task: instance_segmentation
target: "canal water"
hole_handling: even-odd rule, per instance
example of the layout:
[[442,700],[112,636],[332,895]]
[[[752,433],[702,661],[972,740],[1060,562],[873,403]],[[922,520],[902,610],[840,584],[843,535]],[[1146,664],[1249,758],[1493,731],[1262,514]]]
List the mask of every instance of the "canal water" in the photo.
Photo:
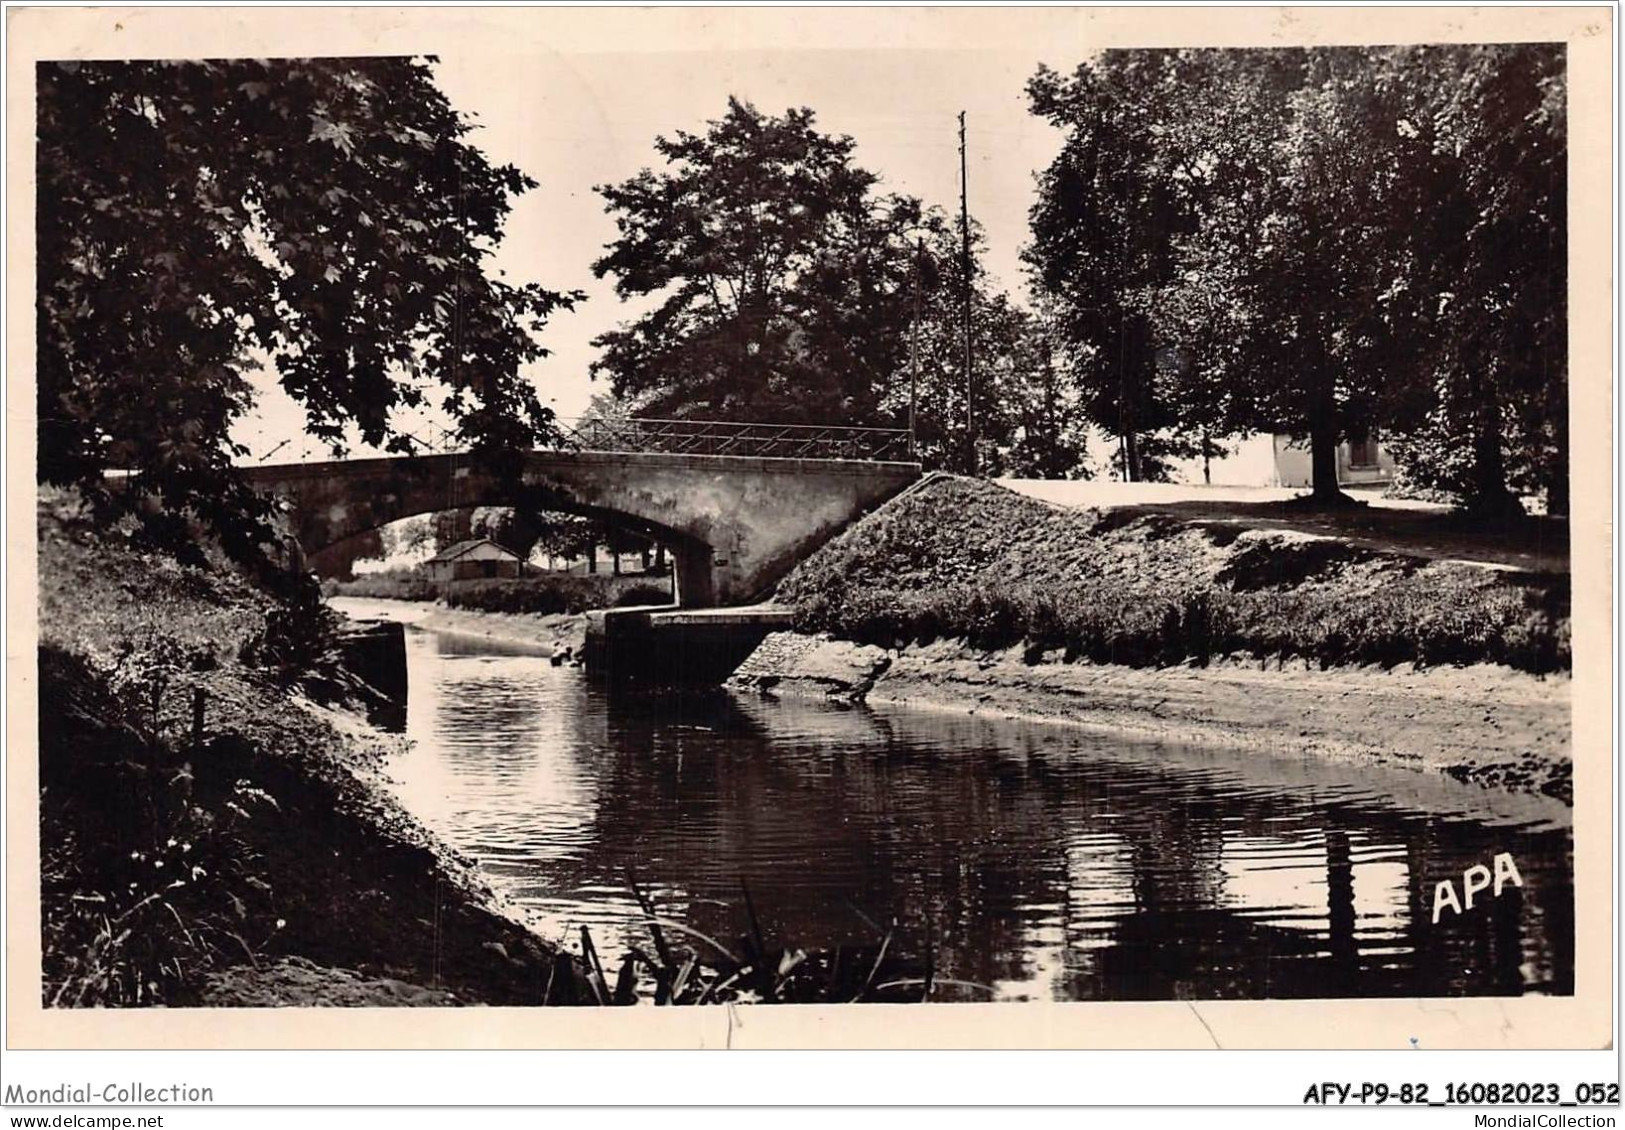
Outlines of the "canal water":
[[[703,694],[636,694],[596,685],[575,668],[553,666],[539,649],[408,628],[408,749],[388,767],[401,802],[469,857],[544,937],[573,942],[586,924],[603,954],[651,944],[627,878],[651,892],[660,915],[727,945],[749,932],[745,888],[770,947],[874,946],[889,929],[896,948],[931,953],[940,976],[970,984],[943,989],[942,999],[1164,999],[1565,994],[1573,993],[1572,843],[1568,809],[1552,801],[1466,787],[1438,775],[1304,759],[1287,748],[1235,751],[1126,740],[1055,726],[954,714]],[[1463,874],[1503,856],[1503,882],[1464,901]],[[413,616],[381,602],[337,601],[351,615]],[[1434,906],[1439,882],[1450,882],[1463,911]]]

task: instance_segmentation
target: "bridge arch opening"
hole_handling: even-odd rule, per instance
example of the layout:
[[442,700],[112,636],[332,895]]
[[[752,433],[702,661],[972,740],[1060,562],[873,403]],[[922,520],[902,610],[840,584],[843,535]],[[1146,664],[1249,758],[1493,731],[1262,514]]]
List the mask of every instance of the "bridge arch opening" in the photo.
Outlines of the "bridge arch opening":
[[[549,515],[567,515],[589,519],[609,534],[626,533],[659,548],[658,555],[650,551],[669,568],[672,603],[682,603],[686,591],[690,599],[705,599],[711,553],[711,546],[656,522],[624,514],[611,508],[587,505],[530,488],[510,492],[514,501],[505,503],[485,502],[447,507],[430,504],[362,528],[345,530],[343,537],[312,537],[305,531],[295,532],[307,567],[324,580],[351,580],[355,575],[354,566],[363,560],[377,560],[391,548],[383,531],[418,518],[432,518],[443,514],[458,513],[470,515],[468,537],[490,536],[473,523],[472,515],[481,510],[512,510],[517,519],[545,527]],[[527,559],[534,554],[534,540],[520,555]],[[515,552],[520,551],[496,538],[491,539]],[[698,577],[683,566],[700,570]],[[685,572],[690,582],[685,591]]]
[[[674,557],[666,546],[600,523],[552,512],[530,521],[507,508],[466,508],[409,517],[345,538],[308,557],[304,564],[320,578],[328,595],[411,600],[445,599],[454,605],[466,603],[466,594],[494,581],[504,589],[479,600],[476,607],[492,599],[516,612],[674,605],[676,601]],[[514,557],[483,549],[453,559],[440,557],[447,549],[487,538]]]

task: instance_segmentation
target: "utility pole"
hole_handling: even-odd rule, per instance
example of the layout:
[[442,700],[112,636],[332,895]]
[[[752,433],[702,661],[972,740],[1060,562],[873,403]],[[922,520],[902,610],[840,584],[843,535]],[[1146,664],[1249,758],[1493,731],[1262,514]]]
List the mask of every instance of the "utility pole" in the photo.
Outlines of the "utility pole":
[[977,463],[974,406],[974,386],[971,317],[972,311],[972,274],[971,241],[968,223],[968,187],[966,133],[966,112],[962,111],[958,114],[961,167],[961,224],[962,246],[964,362],[966,395],[966,474],[976,475]]
[[912,317],[910,335],[910,391],[908,425],[910,458],[918,458],[917,429],[918,343],[918,333],[920,314],[920,281],[921,257],[923,253],[923,240],[917,236],[912,271]]

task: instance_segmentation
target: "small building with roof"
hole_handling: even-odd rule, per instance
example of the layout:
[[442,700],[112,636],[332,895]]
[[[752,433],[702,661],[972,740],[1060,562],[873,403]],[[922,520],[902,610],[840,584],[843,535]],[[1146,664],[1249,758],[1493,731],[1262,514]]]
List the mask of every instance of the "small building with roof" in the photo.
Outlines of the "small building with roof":
[[519,555],[488,538],[476,538],[460,541],[439,552],[423,564],[424,573],[429,580],[439,582],[478,579],[511,578],[523,575],[525,562]]

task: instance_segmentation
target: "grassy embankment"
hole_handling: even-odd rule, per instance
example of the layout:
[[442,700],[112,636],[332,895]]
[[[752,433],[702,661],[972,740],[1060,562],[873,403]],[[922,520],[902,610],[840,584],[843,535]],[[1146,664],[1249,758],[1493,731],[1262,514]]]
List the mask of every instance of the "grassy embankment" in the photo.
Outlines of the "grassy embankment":
[[[1444,515],[1404,518],[1409,553],[1383,547],[1383,515],[1359,511],[1359,536],[1323,533],[1329,523],[1286,504],[1204,517],[1148,506],[1097,511],[1059,508],[987,483],[944,477],[880,507],[806,561],[781,584],[776,599],[796,606],[799,634],[772,635],[734,675],[732,686],[775,693],[808,693],[1044,719],[1157,740],[1192,741],[1438,771],[1471,783],[1570,799],[1572,792],[1568,674],[1571,664],[1568,574],[1528,572],[1445,559],[1485,539]],[[1488,542],[1477,546],[1479,558],[1559,559]]]
[[97,529],[60,496],[40,507],[40,734],[43,997],[47,1006],[320,1003],[539,1003],[556,966],[553,951],[499,913],[467,867],[375,788],[374,774],[385,748],[349,714],[315,705],[310,696],[343,697],[343,677],[314,679],[269,662],[278,630],[268,600],[228,571],[184,567]]
[[1263,661],[1309,660],[1323,667],[1370,664],[1382,667],[1491,663],[1541,675],[1571,667],[1568,577],[1517,573],[1388,553],[1327,538],[1308,538],[1132,510],[1082,511],[1057,508],[984,482],[944,477],[877,511],[797,568],[779,587],[778,600],[797,606],[799,628],[881,646],[954,638],[990,650],[1022,645],[1034,660],[1047,653],[1104,664],[1150,667],[1242,657]]
[[[744,899],[750,935],[739,952],[668,938],[651,925],[652,949],[601,958],[584,929],[575,953],[542,941],[507,917],[469,863],[440,843],[384,793],[377,771],[389,748],[344,705],[356,689],[332,664],[278,665],[278,641],[288,633],[268,599],[224,569],[187,568],[96,527],[64,496],[47,494],[40,507],[39,678],[42,997],[46,1007],[539,1004],[717,1003],[741,1000],[913,1000],[932,991],[932,971],[897,955],[890,933],[871,944],[815,955],[763,937]],[[628,879],[652,917],[660,909]]]

